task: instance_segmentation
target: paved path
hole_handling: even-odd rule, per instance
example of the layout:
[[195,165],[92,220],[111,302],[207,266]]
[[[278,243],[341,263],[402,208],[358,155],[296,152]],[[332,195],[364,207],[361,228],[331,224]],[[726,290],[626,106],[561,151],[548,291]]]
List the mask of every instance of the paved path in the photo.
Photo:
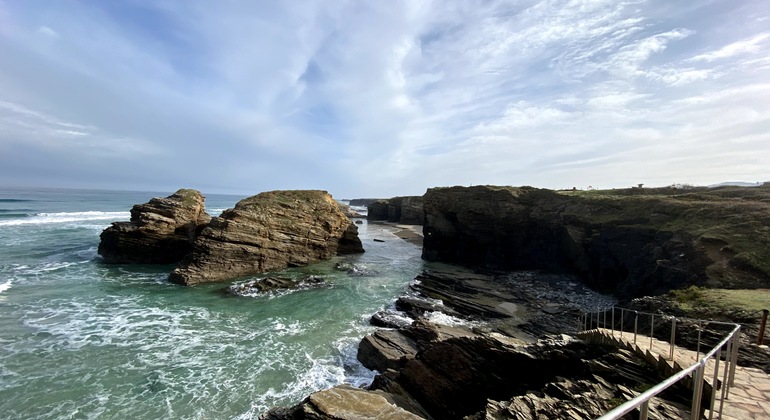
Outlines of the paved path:
[[[770,376],[760,369],[737,366],[733,385],[729,389],[729,396],[724,401],[722,409],[722,419],[728,420],[741,419],[770,419]],[[695,363],[697,359],[696,352],[678,347],[674,347],[674,361],[667,360],[670,354],[670,344],[638,333],[635,345],[633,333],[613,331],[604,328],[591,330],[585,333],[598,334],[606,340],[611,340],[632,350],[654,363],[666,363],[671,371],[678,371]],[[707,365],[705,371],[705,378],[710,385],[714,376],[715,362],[712,357]],[[714,419],[718,418],[720,404],[719,399],[721,388],[716,396]],[[723,360],[719,365],[718,377],[721,384],[725,365]],[[704,401],[701,406],[706,407],[710,405],[709,401]],[[709,418],[710,413],[708,408],[705,412],[705,418]],[[705,355],[700,353],[701,358]]]

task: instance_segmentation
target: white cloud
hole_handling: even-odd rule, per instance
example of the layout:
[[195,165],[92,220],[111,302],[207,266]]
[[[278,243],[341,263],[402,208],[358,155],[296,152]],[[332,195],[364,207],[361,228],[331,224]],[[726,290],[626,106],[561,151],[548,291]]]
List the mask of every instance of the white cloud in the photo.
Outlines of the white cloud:
[[702,54],[697,55],[690,60],[693,61],[704,61],[708,62],[733,57],[737,55],[752,54],[768,49],[767,40],[770,39],[770,33],[762,33],[746,39],[729,44],[717,50]]
[[[33,3],[0,3],[0,46],[8,53],[0,68],[0,144],[35,146],[41,154],[68,148],[61,156],[62,168],[89,167],[89,176],[114,167],[135,184],[162,177],[170,183],[200,183],[249,192],[277,188],[315,187],[329,189],[338,196],[416,194],[433,185],[480,183],[531,184],[549,187],[580,185],[611,186],[658,182],[707,183],[747,176],[770,178],[770,151],[768,147],[770,36],[759,22],[767,12],[758,0],[714,5],[677,4],[660,0],[542,1],[510,2],[501,0],[478,2],[425,1],[304,3],[212,3],[205,1],[172,1],[153,4],[76,3],[50,6],[41,14]],[[72,175],[75,187],[89,180]],[[720,164],[706,167],[716,153]]]

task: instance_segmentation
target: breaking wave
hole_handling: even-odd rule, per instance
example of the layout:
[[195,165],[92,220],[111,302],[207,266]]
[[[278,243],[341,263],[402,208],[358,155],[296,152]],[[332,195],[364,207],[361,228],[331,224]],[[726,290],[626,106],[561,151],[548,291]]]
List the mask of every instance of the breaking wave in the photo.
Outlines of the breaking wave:
[[16,219],[6,220],[0,220],[0,226],[36,225],[41,224],[67,223],[84,221],[107,220],[127,220],[131,217],[129,212],[113,212],[91,211],[83,212],[69,212],[47,213],[39,213]]

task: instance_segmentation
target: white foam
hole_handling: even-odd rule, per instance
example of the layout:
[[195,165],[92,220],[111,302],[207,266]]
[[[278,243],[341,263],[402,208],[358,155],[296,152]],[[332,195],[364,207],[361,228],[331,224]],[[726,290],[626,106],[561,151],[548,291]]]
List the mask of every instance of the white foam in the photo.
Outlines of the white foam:
[[464,326],[471,327],[478,326],[478,323],[471,321],[465,320],[449,315],[436,311],[431,312],[426,312],[425,317],[430,321],[436,324],[448,326]]
[[130,212],[113,212],[91,211],[85,212],[69,212],[47,213],[39,213],[29,217],[18,219],[0,221],[0,226],[36,225],[41,224],[63,223],[87,221],[98,220],[126,220],[130,219]]
[[2,284],[0,284],[0,293],[2,293],[10,289],[12,285],[12,281],[10,280],[8,280],[8,281]]

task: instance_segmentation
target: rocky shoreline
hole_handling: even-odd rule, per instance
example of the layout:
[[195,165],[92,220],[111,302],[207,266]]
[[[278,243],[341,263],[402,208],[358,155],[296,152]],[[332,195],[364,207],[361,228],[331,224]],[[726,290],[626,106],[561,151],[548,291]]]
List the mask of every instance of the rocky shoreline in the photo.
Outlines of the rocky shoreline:
[[[262,419],[454,418],[595,418],[661,378],[660,373],[628,351],[586,343],[564,334],[575,334],[578,314],[618,303],[651,311],[673,310],[662,296],[668,291],[693,285],[740,288],[770,287],[770,187],[759,187],[747,192],[728,188],[709,190],[616,191],[587,194],[571,194],[533,188],[480,186],[429,189],[423,197],[395,197],[389,200],[368,200],[368,220],[391,222],[400,229],[395,235],[422,248],[422,258],[430,263],[392,307],[373,315],[371,323],[381,328],[362,339],[357,354],[361,364],[379,373],[367,390],[341,386],[315,393],[294,407],[272,409]],[[221,281],[314,262],[338,254],[363,251],[352,213],[321,191],[289,191],[265,193],[243,200],[217,218],[206,219],[201,199],[189,200],[191,190],[180,190],[176,195],[135,207],[129,224],[114,224],[103,233],[100,251],[107,262],[137,262],[160,249],[151,240],[173,238],[187,252],[169,280],[189,285],[207,281]],[[228,289],[228,294],[248,294],[277,289],[322,287],[323,278],[296,280],[267,276]],[[651,413],[661,418],[681,418],[689,408],[680,404],[681,389],[674,389],[657,402]],[[121,259],[108,251],[114,243],[128,244],[127,258]],[[770,354],[758,352],[748,363],[770,367]],[[166,215],[178,204],[185,208],[178,222]],[[684,335],[677,343],[685,346],[691,338]]]

